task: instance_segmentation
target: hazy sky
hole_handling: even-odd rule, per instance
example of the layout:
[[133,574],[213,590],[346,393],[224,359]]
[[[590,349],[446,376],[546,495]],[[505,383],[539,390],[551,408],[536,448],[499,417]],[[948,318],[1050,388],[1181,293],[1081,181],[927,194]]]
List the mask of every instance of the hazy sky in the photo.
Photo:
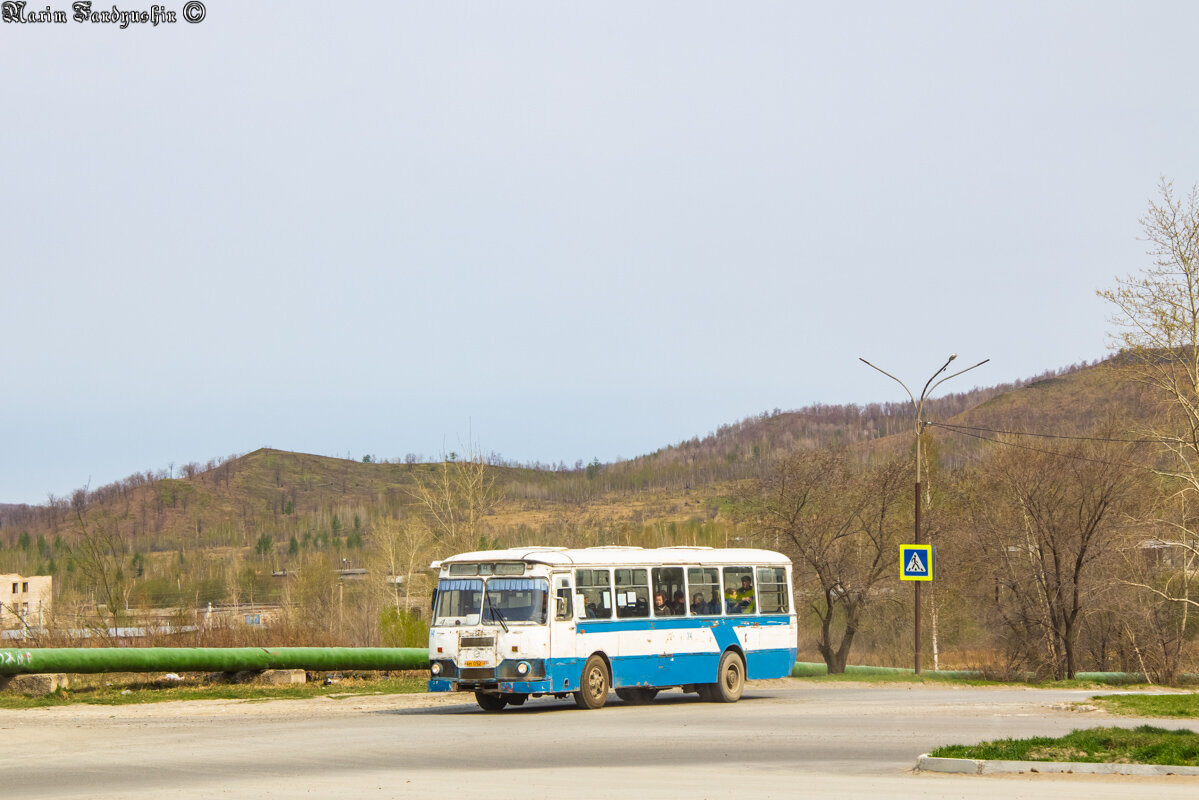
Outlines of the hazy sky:
[[[2,350],[0,502],[45,502],[47,494],[264,446],[332,455],[434,456],[470,443],[520,461],[610,460],[642,454],[767,409],[905,399],[902,389],[858,362],[861,355],[919,385],[951,354],[992,363],[943,387],[950,391],[1003,382],[1107,354],[1107,310],[1095,291],[1148,264],[1138,222],[1162,175],[1186,189],[1199,179],[1196,2],[1167,3],[437,2],[324,3],[208,1],[200,24],[0,24],[0,245]],[[31,8],[71,12],[69,0],[36,0]]]

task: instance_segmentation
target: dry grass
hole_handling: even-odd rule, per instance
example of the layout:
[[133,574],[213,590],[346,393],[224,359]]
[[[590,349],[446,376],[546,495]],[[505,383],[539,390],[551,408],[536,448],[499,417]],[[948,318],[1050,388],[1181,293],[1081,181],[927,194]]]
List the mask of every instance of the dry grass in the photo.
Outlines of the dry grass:
[[16,709],[68,705],[77,703],[95,705],[123,705],[190,700],[220,699],[258,700],[326,697],[342,699],[367,695],[416,693],[426,691],[427,674],[423,671],[396,672],[309,673],[309,683],[302,685],[276,686],[253,682],[235,683],[222,673],[185,673],[177,680],[136,674],[82,675],[70,676],[70,688],[42,697],[26,697],[11,693],[0,693],[0,708]]

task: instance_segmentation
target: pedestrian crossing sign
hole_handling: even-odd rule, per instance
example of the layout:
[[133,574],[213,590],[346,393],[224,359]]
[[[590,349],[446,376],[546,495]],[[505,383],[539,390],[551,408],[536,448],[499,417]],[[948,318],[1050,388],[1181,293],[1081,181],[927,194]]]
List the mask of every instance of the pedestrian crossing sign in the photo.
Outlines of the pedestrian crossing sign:
[[931,545],[922,545],[902,544],[900,548],[900,554],[901,580],[910,581],[932,581],[934,576],[935,548]]

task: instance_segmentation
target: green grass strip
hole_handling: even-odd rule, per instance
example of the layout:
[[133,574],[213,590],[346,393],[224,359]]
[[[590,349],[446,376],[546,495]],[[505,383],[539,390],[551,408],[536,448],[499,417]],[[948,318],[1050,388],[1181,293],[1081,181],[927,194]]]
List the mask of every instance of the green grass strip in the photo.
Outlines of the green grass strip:
[[1099,696],[1091,699],[1091,703],[1111,713],[1126,716],[1135,716],[1159,718],[1192,718],[1199,717],[1199,694],[1193,693],[1184,694],[1136,694]]
[[1040,737],[1025,739],[1004,739],[972,745],[954,745],[937,748],[929,754],[938,757],[996,760],[1146,764],[1154,765],[1199,766],[1199,733],[1187,729],[1169,730],[1152,726],[1141,726],[1134,729],[1104,727],[1078,730],[1060,738]]
[[[884,667],[857,665],[847,665],[844,675],[852,677],[867,678],[891,678],[902,679],[906,677],[921,678],[941,678],[958,680],[967,679],[980,679],[982,676],[980,672],[972,670],[923,671],[920,676],[916,676],[912,668]],[[792,669],[792,677],[820,677],[829,675],[825,663],[813,662],[797,662]]]

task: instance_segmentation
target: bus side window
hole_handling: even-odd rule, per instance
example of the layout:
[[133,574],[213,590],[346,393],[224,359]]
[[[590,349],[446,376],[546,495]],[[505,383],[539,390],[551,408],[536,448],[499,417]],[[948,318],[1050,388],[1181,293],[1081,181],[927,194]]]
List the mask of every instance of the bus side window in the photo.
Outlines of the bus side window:
[[690,567],[687,571],[688,587],[691,597],[691,615],[721,615],[723,608],[723,604],[718,569],[714,567]]
[[753,569],[748,566],[744,567],[724,567],[724,595],[726,612],[730,614],[749,614],[756,613],[755,594],[753,586]]
[[583,596],[584,600],[580,616],[590,619],[611,619],[613,606],[611,591],[611,582],[610,573],[605,569],[578,569],[575,573],[577,591]]
[[661,567],[653,569],[653,580],[654,592],[663,592],[671,616],[685,616],[689,607],[686,598],[686,591],[683,579],[683,569],[679,567]]
[[781,567],[757,567],[758,589],[758,609],[765,613],[788,613],[788,596],[786,576],[786,570]]
[[641,617],[648,617],[650,604],[648,577],[648,570],[644,568],[618,568],[614,570],[616,590],[616,612],[618,618]]

